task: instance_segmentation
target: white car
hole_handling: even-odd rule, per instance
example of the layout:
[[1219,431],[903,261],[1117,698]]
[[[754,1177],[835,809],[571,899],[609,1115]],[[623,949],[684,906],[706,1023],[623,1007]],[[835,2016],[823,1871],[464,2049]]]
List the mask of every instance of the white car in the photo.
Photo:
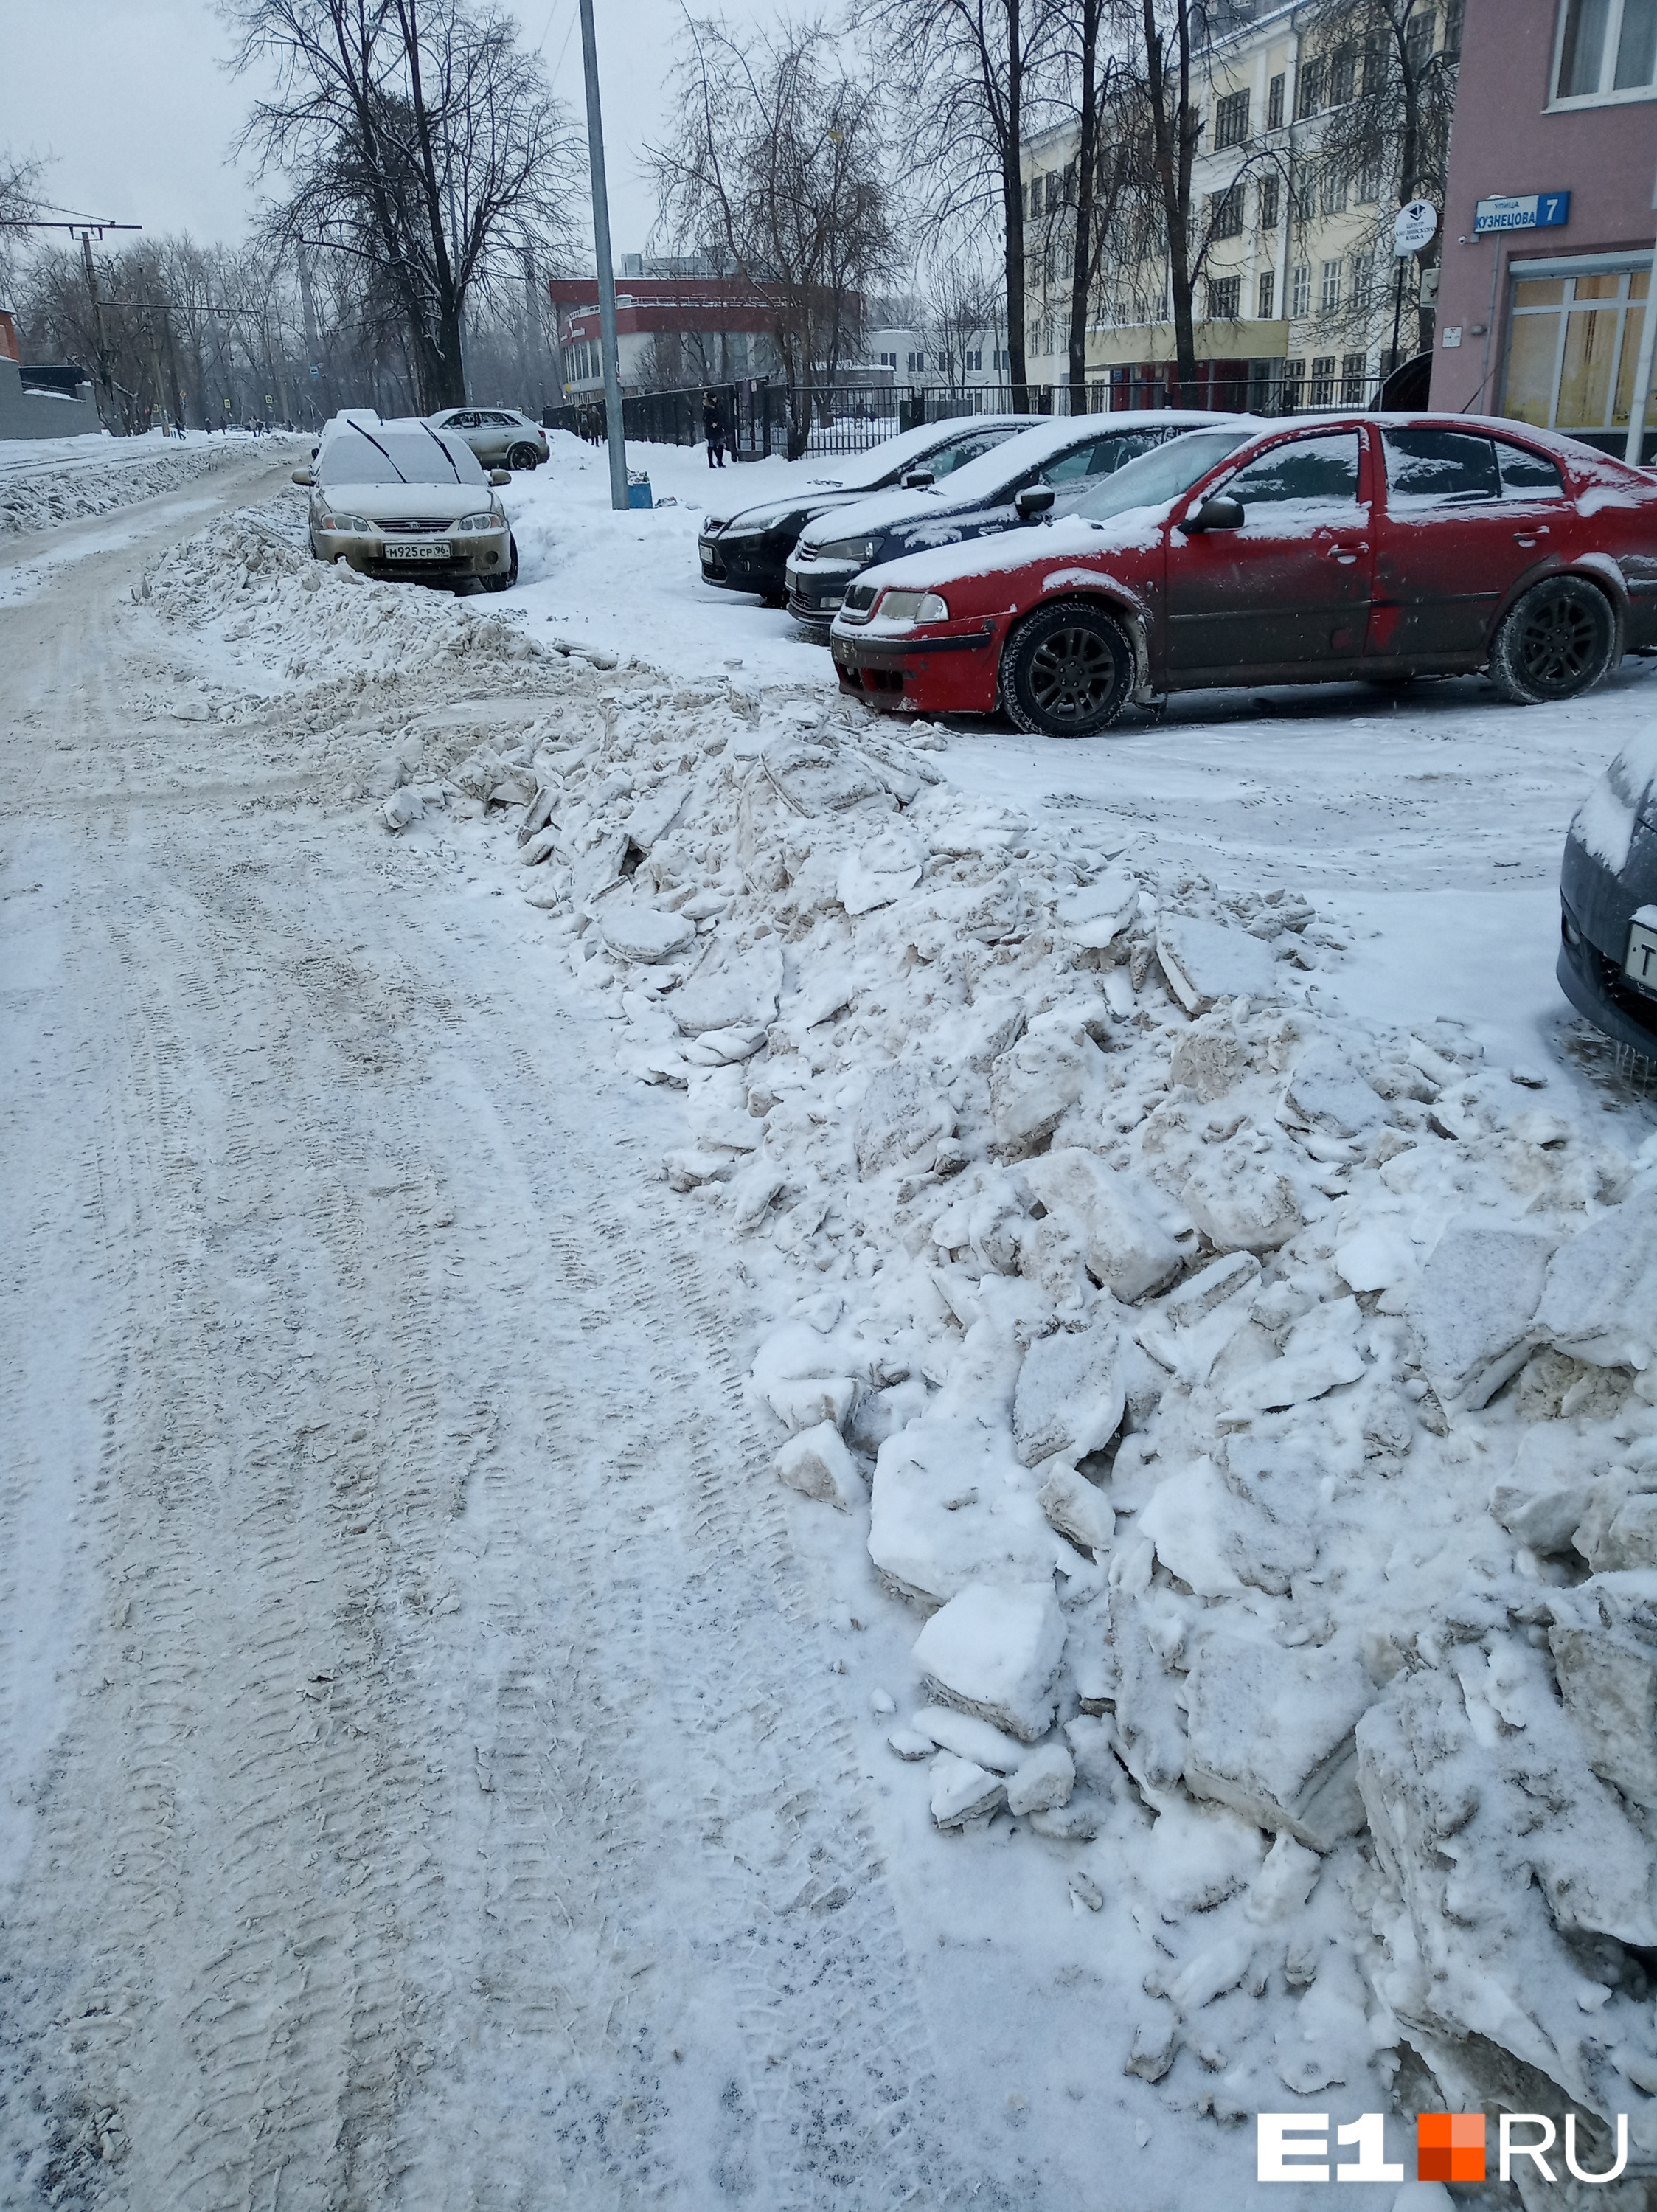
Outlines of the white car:
[[511,482],[505,469],[485,473],[468,444],[416,417],[369,424],[355,416],[335,417],[311,467],[294,471],[294,481],[310,489],[309,526],[312,551],[319,561],[342,560],[367,575],[456,584],[475,579],[487,591],[504,592],[517,580],[519,556],[506,515],[494,488]]

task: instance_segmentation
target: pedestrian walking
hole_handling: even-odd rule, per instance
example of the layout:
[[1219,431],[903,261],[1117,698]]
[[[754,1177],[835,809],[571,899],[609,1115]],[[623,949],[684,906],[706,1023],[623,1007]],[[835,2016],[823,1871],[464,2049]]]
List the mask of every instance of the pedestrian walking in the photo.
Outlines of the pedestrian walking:
[[702,416],[709,468],[725,466],[725,426],[719,398],[712,390],[705,392]]

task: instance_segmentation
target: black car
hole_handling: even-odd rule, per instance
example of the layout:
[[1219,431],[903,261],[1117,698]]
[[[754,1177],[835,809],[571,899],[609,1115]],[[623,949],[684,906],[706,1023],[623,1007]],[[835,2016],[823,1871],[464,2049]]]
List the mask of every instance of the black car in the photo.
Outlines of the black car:
[[944,483],[889,491],[810,522],[801,532],[786,572],[789,611],[810,633],[825,641],[849,585],[865,568],[1065,513],[1125,463],[1191,429],[1219,426],[1258,427],[1247,416],[1179,410],[1146,410],[1047,421],[1008,441]]
[[1561,945],[1556,973],[1565,994],[1581,1014],[1614,1041],[1648,1060],[1657,1060],[1657,739],[1633,744],[1618,757],[1575,817],[1568,836],[1561,877]]
[[1034,416],[1005,414],[955,417],[891,437],[860,454],[823,458],[816,474],[796,483],[786,494],[724,516],[710,514],[704,520],[698,544],[704,580],[781,605],[786,594],[786,565],[803,526],[836,507],[862,501],[872,493],[912,481],[917,485],[948,476],[1041,419]]

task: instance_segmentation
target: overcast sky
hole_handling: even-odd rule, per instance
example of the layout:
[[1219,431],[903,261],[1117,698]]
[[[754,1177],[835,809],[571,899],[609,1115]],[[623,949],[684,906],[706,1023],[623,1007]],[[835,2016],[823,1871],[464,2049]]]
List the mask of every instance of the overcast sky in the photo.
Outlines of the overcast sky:
[[[200,241],[239,237],[247,228],[258,199],[252,179],[233,164],[229,146],[246,107],[249,88],[220,67],[229,42],[209,0],[52,0],[49,7],[6,0],[0,70],[0,150],[54,156],[44,197],[81,213],[142,222],[149,232],[188,231]],[[663,82],[683,14],[678,0],[596,0],[614,251],[618,254],[643,248],[653,210],[641,167],[643,144],[661,133],[665,105]],[[579,120],[585,117],[577,0],[515,0],[527,44],[543,50],[557,91]],[[779,0],[725,0],[723,11],[731,22],[768,21],[780,12]]]

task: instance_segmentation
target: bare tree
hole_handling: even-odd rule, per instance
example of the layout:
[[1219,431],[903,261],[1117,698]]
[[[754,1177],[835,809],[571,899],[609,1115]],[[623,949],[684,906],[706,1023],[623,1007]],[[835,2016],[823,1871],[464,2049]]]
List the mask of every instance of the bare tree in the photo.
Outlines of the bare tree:
[[1051,0],[860,0],[854,20],[879,40],[884,65],[899,87],[912,154],[909,181],[919,183],[923,216],[929,226],[941,229],[962,218],[998,217],[1014,405],[1027,405],[1025,195],[1022,173],[1023,148],[1039,104],[1035,95],[1052,31]]
[[809,389],[819,371],[831,387],[838,368],[858,342],[865,289],[892,266],[895,252],[877,88],[844,69],[835,41],[818,21],[785,22],[778,31],[740,37],[716,21],[690,18],[673,84],[680,127],[669,143],[648,149],[661,207],[659,233],[677,251],[702,253],[712,267],[739,278],[768,310],[788,392],[790,458],[804,451],[810,430]]
[[965,385],[966,357],[974,339],[988,336],[992,344],[998,343],[1003,314],[998,277],[983,260],[969,230],[936,240],[921,270],[921,297],[913,313],[929,357],[935,356],[944,363],[946,380],[954,386]]
[[422,402],[432,408],[465,398],[462,327],[470,295],[511,276],[525,248],[558,243],[566,234],[575,143],[548,87],[540,60],[522,52],[513,21],[470,0],[221,0],[222,14],[239,36],[232,68],[275,80],[275,90],[256,101],[241,139],[288,188],[271,217],[272,235],[284,246],[300,241],[366,263],[404,323]]

